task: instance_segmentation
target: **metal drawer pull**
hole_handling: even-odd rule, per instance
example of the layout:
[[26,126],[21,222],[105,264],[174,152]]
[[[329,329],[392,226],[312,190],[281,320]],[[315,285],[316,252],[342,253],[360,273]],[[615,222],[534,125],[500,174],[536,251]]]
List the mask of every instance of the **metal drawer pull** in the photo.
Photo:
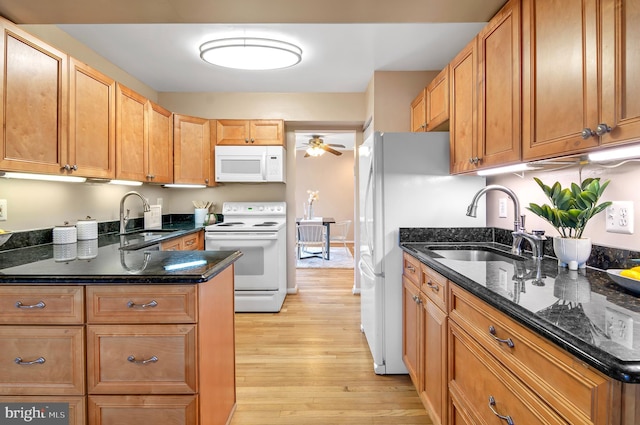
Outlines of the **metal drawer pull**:
[[16,357],[14,360],[15,363],[19,365],[25,365],[42,364],[46,361],[44,357],[40,357],[35,360],[31,361],[23,361],[21,357]]
[[496,416],[501,419],[506,421],[508,425],[514,425],[514,422],[511,417],[507,415],[508,416],[501,415],[496,411],[494,407],[496,404],[496,402],[493,396],[489,396],[489,407],[495,416]]
[[435,284],[435,285],[430,282],[432,281],[427,281],[425,285],[436,292],[439,292],[439,285]]
[[142,365],[150,363],[154,363],[158,361],[158,359],[156,356],[152,356],[152,357],[146,360],[136,360],[135,356],[131,355],[126,359],[129,361],[129,362],[137,364],[142,364]]
[[498,338],[496,335],[496,330],[494,326],[490,324],[489,328],[489,332],[497,342],[504,343],[510,348],[514,348],[515,345],[511,338],[503,339]]
[[154,300],[151,301],[151,302],[143,304],[136,304],[135,302],[131,301],[128,302],[127,305],[128,308],[140,308],[155,307],[159,304]]
[[37,304],[29,305],[24,305],[21,301],[17,301],[15,304],[16,308],[27,309],[31,309],[36,308],[41,309],[45,308],[46,304],[42,301],[38,302]]
[[411,271],[413,273],[417,272],[416,271],[414,267],[411,265],[409,264],[406,266],[407,270]]

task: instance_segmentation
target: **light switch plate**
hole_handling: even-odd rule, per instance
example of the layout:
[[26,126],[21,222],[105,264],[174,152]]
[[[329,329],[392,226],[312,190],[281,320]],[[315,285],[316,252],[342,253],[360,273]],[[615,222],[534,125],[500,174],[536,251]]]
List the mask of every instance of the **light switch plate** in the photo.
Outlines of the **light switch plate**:
[[0,199],[0,221],[6,221],[8,218],[8,212],[7,208],[8,208],[6,199]]

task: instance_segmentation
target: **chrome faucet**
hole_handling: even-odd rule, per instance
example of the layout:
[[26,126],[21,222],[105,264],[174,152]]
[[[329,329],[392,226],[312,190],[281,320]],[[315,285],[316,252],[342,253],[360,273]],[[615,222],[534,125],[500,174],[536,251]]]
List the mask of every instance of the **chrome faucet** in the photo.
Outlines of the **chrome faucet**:
[[526,239],[531,245],[534,258],[542,258],[543,254],[542,243],[546,238],[543,231],[535,231],[531,234],[527,233],[524,226],[525,216],[520,214],[520,203],[515,193],[510,189],[503,185],[489,185],[483,188],[475,194],[470,205],[468,206],[466,215],[472,217],[476,217],[477,204],[480,197],[489,191],[496,190],[506,193],[512,200],[514,207],[514,229],[512,233],[513,240],[512,247],[512,254],[521,255],[521,244],[523,239]]
[[126,198],[132,195],[136,195],[142,200],[143,204],[144,212],[150,212],[150,206],[146,199],[139,193],[135,191],[130,191],[125,194],[121,199],[120,204],[120,210],[119,214],[120,220],[120,234],[126,234],[126,226],[129,220],[129,215],[130,211],[128,208],[125,216],[124,209],[124,205]]

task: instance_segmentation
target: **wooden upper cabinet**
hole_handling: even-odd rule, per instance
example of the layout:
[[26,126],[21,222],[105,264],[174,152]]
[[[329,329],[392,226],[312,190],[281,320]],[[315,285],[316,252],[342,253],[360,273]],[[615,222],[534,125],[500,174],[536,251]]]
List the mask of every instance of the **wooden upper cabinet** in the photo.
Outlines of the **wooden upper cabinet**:
[[450,65],[450,169],[452,174],[460,173],[475,170],[478,161],[477,144],[477,41],[475,37],[453,60]]
[[640,21],[640,11],[635,0],[601,0],[602,36],[601,46],[602,54],[602,74],[601,79],[602,83],[601,104],[602,109],[599,123],[603,123],[612,128],[610,132],[601,136],[601,143],[604,145],[630,141],[637,141],[640,136],[640,81],[638,74],[640,67],[640,57],[637,44],[640,39],[640,26],[636,24]]
[[147,99],[141,95],[118,83],[116,89],[116,138],[117,142],[116,163],[116,178],[120,179],[140,181],[146,181],[146,166],[145,162],[146,154],[145,140],[146,128],[146,117],[147,111],[146,107]]
[[147,147],[146,151],[147,159],[145,162],[147,165],[147,181],[155,183],[173,183],[173,177],[174,168],[173,159],[173,113],[149,100],[147,104],[148,128]]
[[552,0],[522,0],[523,29],[523,160],[548,158],[581,152],[599,145],[596,137],[583,138],[582,133],[587,128],[594,130],[598,123],[598,67],[600,51],[597,41],[597,0],[568,0],[560,2]]
[[271,145],[284,146],[284,124],[282,120],[216,120],[216,145]]
[[70,57],[69,112],[69,134],[67,163],[72,174],[86,177],[107,178],[115,178],[116,165],[115,160],[115,80]]
[[211,168],[212,152],[210,128],[210,120],[206,119],[177,114],[174,114],[174,182],[186,184],[199,184],[214,185],[214,181]]
[[517,163],[521,158],[521,82],[520,59],[521,48],[520,37],[521,31],[520,8],[520,0],[511,0],[496,14],[478,36],[478,142],[477,155],[480,161],[476,164],[479,169]]
[[0,115],[4,120],[2,139],[0,145],[0,169],[6,170],[58,174],[64,171],[67,137],[68,62],[68,56],[3,20],[0,24],[3,34],[0,44],[2,50],[0,71],[2,78],[0,93],[2,97]]
[[450,111],[449,100],[449,64],[431,81],[425,90],[425,101],[426,131],[438,131],[443,130],[445,131],[449,129],[449,115]]
[[411,105],[411,120],[410,124],[412,132],[422,132],[426,131],[426,89],[420,90],[420,92],[412,102]]

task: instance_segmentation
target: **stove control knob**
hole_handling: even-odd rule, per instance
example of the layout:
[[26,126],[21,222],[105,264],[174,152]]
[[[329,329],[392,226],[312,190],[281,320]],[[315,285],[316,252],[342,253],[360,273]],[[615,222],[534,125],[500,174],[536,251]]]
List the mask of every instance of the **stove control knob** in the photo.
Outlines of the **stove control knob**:
[[261,205],[259,208],[259,211],[263,211],[264,209],[263,205],[262,207]]

